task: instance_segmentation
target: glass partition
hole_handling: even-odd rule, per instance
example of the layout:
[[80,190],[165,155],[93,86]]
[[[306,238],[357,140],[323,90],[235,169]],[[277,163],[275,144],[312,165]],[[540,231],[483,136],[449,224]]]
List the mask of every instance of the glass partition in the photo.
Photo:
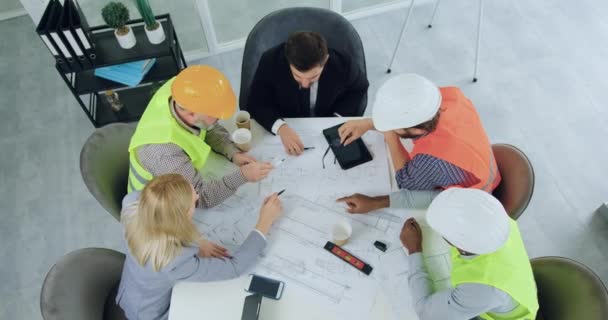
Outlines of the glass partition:
[[391,3],[400,2],[399,0],[342,0],[342,12],[346,14],[347,13],[374,6],[387,4]]
[[202,1],[208,1],[210,14],[216,34],[217,40],[220,45],[224,43],[245,38],[256,23],[267,14],[276,10],[289,7],[301,7],[306,6],[330,9],[330,0],[302,0],[298,1],[288,0],[265,0],[261,1],[245,0],[199,0]]
[[[168,13],[170,14],[183,51],[201,50],[208,51],[207,44],[197,7],[194,0],[181,0],[177,1],[155,0],[149,0],[150,5],[155,15]],[[90,0],[78,0],[80,5],[89,25],[93,26],[97,25],[104,24],[101,14],[102,7],[110,1]],[[136,8],[135,1],[121,1],[129,10],[131,19],[137,19],[141,17]]]

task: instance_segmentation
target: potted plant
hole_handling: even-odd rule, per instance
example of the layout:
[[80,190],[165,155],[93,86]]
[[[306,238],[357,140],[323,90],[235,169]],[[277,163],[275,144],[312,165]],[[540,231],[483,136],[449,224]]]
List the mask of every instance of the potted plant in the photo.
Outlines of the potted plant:
[[145,25],[145,31],[148,39],[150,43],[154,44],[158,44],[162,43],[165,39],[165,34],[162,25],[156,20],[154,15],[149,4],[148,0],[136,0],[137,8],[141,15],[144,21]]
[[107,25],[115,29],[114,33],[121,47],[125,49],[129,49],[135,46],[136,42],[136,39],[133,32],[130,27],[126,25],[126,24],[129,19],[129,12],[124,4],[117,2],[111,2],[102,8],[102,17]]

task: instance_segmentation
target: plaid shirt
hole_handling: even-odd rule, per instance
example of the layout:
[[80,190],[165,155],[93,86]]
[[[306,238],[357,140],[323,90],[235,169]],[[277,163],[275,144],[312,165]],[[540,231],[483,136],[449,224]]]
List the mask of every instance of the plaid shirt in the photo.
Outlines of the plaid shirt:
[[[150,144],[141,146],[136,150],[138,159],[141,165],[154,176],[171,173],[177,173],[183,175],[193,186],[195,190],[200,196],[197,205],[200,208],[207,208],[216,206],[232,195],[239,187],[247,182],[239,169],[223,177],[219,180],[210,180],[204,181],[200,173],[194,168],[188,155],[178,145],[171,143],[165,144]],[[214,151],[225,156],[227,159],[231,160],[234,154],[240,152],[231,140],[228,131],[219,124],[215,124],[207,129],[205,141]],[[173,116],[181,126],[198,136],[200,133],[200,129],[189,126],[182,121],[176,113],[174,108],[170,107]]]
[[453,185],[462,185],[466,187],[473,185],[478,181],[472,174],[444,160],[425,154],[418,154],[412,159],[401,169],[396,172],[395,176],[399,189],[420,190],[433,190]]

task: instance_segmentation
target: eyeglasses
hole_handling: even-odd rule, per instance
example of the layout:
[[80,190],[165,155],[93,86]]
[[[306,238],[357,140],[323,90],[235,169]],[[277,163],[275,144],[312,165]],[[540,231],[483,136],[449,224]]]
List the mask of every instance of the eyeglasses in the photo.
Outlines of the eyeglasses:
[[[324,170],[326,168],[324,162],[324,160],[328,153],[331,148],[331,144],[330,146],[328,146],[322,158],[322,166]],[[336,164],[336,162],[337,158],[335,156],[334,158],[334,164]]]

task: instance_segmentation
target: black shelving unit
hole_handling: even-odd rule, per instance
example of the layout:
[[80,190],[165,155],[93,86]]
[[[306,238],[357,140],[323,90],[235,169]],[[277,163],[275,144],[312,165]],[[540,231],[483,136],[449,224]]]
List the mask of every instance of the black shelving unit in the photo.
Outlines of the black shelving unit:
[[[77,72],[64,72],[56,65],[57,70],[71,91],[84,112],[96,128],[115,122],[130,122],[139,120],[152,96],[161,84],[178,74],[180,70],[184,69],[187,65],[169,14],[156,16],[157,21],[162,24],[166,37],[165,41],[157,45],[149,43],[144,28],[143,19],[132,20],[128,22],[136,38],[137,44],[132,49],[122,49],[114,35],[114,29],[104,25],[91,28],[91,39],[95,46],[96,56],[95,65]],[[156,58],[156,62],[138,86],[131,87],[93,75],[96,68],[142,60]],[[116,112],[110,107],[103,95],[104,90],[114,90],[118,95],[123,107],[120,111]]]

